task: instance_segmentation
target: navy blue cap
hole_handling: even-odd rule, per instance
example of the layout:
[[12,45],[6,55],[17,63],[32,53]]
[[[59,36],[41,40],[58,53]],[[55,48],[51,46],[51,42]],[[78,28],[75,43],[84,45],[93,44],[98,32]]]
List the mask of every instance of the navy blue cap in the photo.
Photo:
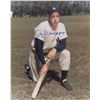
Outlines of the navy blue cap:
[[48,15],[50,15],[54,12],[59,12],[57,13],[61,14],[61,10],[60,12],[59,8],[55,7],[52,7],[50,10],[49,8]]

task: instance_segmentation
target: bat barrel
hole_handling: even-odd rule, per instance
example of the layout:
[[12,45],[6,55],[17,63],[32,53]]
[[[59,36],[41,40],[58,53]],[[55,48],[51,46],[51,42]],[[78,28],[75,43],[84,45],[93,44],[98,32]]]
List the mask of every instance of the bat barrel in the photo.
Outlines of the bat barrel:
[[38,93],[42,83],[44,79],[46,74],[42,74],[38,81],[34,90],[32,94],[32,98],[36,98],[36,97]]

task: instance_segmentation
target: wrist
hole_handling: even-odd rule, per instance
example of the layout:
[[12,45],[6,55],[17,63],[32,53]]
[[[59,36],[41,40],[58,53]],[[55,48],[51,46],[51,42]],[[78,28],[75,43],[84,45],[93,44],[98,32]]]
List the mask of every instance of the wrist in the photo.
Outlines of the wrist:
[[55,45],[54,49],[56,50],[57,53],[57,47]]
[[54,49],[57,53],[57,49],[55,48]]
[[46,65],[46,63],[44,64],[42,64],[42,66]]
[[47,66],[48,65],[44,64],[43,63],[42,68]]

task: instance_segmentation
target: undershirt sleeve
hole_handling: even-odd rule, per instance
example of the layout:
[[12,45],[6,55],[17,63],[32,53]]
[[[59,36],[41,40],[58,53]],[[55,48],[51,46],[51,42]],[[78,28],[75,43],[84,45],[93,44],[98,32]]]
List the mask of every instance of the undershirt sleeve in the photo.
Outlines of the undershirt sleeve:
[[68,38],[64,38],[64,39],[58,41],[57,46],[56,44],[55,48],[57,51],[58,52],[59,52],[65,49],[66,47],[66,39]]
[[35,38],[35,47],[37,55],[39,59],[42,64],[42,65],[46,63],[44,58],[43,47],[44,41],[41,40],[37,38]]

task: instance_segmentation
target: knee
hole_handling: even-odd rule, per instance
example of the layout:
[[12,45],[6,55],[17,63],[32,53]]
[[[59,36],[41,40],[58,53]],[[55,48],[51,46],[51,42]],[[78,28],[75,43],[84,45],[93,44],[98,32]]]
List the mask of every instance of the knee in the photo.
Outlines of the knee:
[[69,56],[70,58],[70,51],[65,49],[61,52],[61,54],[62,56],[67,57]]

